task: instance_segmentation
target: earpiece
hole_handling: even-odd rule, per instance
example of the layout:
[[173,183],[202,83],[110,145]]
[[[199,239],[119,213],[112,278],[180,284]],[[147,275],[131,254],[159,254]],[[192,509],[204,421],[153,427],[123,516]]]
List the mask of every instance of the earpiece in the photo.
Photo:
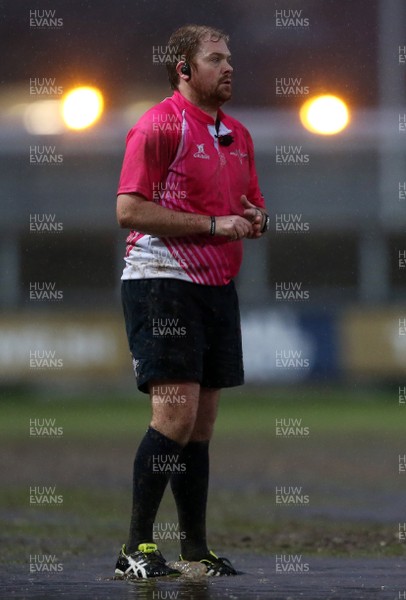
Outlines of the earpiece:
[[181,69],[181,73],[189,77],[189,80],[191,77],[191,70],[190,65],[186,62],[182,65]]

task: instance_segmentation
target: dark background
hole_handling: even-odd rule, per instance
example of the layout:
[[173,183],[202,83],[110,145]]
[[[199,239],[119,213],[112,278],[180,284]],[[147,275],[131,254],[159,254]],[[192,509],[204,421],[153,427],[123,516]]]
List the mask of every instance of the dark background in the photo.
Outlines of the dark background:
[[[165,45],[172,31],[181,25],[190,22],[209,24],[222,28],[231,36],[231,48],[236,69],[234,96],[239,105],[272,107],[288,101],[274,96],[274,78],[303,75],[314,90],[344,93],[350,104],[359,107],[376,106],[378,101],[377,64],[377,0],[292,0],[288,2],[269,0],[209,0],[197,3],[178,0],[117,1],[109,3],[98,1],[41,2],[36,4],[29,0],[23,0],[17,3],[6,3],[3,13],[3,24],[0,46],[3,59],[0,66],[2,83],[18,83],[43,73],[48,77],[62,78],[66,86],[82,82],[98,85],[108,93],[108,100],[111,105],[119,105],[127,91],[147,84],[162,86],[162,67],[151,68],[152,45]],[[29,29],[29,10],[55,10],[64,21],[63,39],[58,31],[39,31]],[[293,35],[275,26],[275,10],[303,10],[302,16],[310,19],[310,27],[296,30]]]

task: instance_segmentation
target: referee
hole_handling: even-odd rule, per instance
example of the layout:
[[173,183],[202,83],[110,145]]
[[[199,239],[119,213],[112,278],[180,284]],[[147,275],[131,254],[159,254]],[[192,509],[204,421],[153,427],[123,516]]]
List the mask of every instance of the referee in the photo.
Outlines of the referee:
[[257,239],[268,229],[269,221],[257,180],[252,139],[243,125],[219,108],[232,97],[232,69],[227,34],[208,26],[186,25],[174,32],[169,40],[167,68],[173,95],[147,111],[128,134],[117,199],[117,216],[120,227],[129,229],[122,280],[122,298],[126,327],[138,388],[151,397],[152,419],[136,453],[133,475],[133,501],[129,539],[120,551],[115,570],[116,576],[144,578],[180,574],[167,565],[154,540],[153,526],[166,485],[170,481],[178,512],[182,560],[203,562],[209,575],[236,575],[235,570],[228,559],[219,557],[208,547],[206,539],[206,509],[209,475],[209,445],[215,421],[221,388],[242,385],[244,380],[239,308],[233,280],[240,268],[244,238]]

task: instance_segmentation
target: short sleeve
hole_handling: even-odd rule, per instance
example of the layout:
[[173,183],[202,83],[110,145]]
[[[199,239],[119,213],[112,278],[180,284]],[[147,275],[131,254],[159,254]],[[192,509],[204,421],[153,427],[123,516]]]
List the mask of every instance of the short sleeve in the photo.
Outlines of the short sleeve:
[[167,132],[160,124],[163,120],[159,118],[160,113],[156,113],[151,110],[146,113],[127,135],[125,154],[118,187],[117,194],[132,193],[137,193],[143,196],[148,200],[153,200],[154,192],[160,185],[166,181],[169,167],[175,156],[179,140],[175,128]]

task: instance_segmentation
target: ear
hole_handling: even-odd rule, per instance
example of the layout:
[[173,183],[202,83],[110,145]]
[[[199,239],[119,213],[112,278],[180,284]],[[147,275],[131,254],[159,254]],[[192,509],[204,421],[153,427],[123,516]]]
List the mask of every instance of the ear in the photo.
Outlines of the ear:
[[176,69],[177,75],[178,73],[179,78],[185,81],[189,81],[191,77],[190,69],[190,65],[188,68],[188,64],[186,60],[182,60],[177,63]]

